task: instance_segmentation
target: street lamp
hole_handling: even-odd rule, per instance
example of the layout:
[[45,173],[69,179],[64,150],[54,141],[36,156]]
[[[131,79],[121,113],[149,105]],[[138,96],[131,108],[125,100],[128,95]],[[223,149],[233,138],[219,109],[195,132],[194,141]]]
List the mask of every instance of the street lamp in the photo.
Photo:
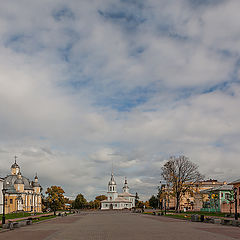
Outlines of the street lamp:
[[237,189],[235,186],[234,190],[234,194],[235,206],[235,220],[238,220],[237,205]]
[[2,221],[2,225],[5,224],[6,219],[5,214],[5,199],[6,189],[2,189],[3,197],[3,210]]

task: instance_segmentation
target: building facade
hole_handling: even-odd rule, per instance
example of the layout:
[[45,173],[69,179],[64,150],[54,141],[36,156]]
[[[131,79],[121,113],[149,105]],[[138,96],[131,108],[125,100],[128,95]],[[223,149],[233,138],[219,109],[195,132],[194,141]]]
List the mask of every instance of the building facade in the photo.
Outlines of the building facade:
[[[230,183],[229,184],[233,185],[233,189],[236,189],[237,197],[236,195],[237,199],[237,210],[239,214],[240,212],[240,179],[236,180]],[[234,204],[234,210],[235,208],[235,202]]]
[[[189,185],[189,190],[184,193],[181,197],[180,201],[180,205],[179,207],[181,211],[187,210],[196,211],[200,211],[203,207],[204,203],[209,201],[209,195],[207,192],[203,192],[206,190],[222,186],[228,184],[225,182],[220,182],[214,179],[208,179],[210,180],[198,181],[200,182],[190,183],[192,182],[187,183],[185,183]],[[166,205],[167,209],[175,209],[176,205],[176,199],[172,193],[172,189],[165,188],[168,194],[167,193]]]
[[201,207],[201,211],[216,212],[232,213],[234,211],[233,208],[233,202],[234,198],[233,193],[233,186],[224,184],[224,185],[212,188],[206,190],[202,190],[201,192],[208,195],[208,197],[207,201],[205,201],[202,208]]
[[3,188],[6,192],[5,197],[5,214],[18,211],[33,212],[33,213],[42,212],[42,200],[41,193],[42,189],[38,181],[38,178],[36,174],[34,180],[35,181],[31,181],[27,178],[22,175],[20,169],[19,165],[17,164],[15,159],[15,163],[11,167],[11,174],[6,176],[3,180]]
[[2,192],[4,179],[2,178],[0,178],[0,214],[4,213],[3,212],[3,196]]
[[135,207],[135,196],[129,193],[129,189],[127,181],[127,179],[125,179],[123,188],[123,192],[120,194],[118,194],[117,189],[117,185],[112,172],[111,177],[111,178],[108,184],[108,186],[107,199],[102,201],[101,202],[101,210],[113,210],[130,209]]

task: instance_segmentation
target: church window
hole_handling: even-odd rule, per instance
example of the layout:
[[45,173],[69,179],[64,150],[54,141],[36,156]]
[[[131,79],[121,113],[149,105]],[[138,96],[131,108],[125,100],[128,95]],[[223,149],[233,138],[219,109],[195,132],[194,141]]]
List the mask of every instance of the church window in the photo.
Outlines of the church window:
[[114,188],[113,186],[113,190],[114,192]]
[[10,199],[10,204],[14,203],[13,202],[13,199]]
[[112,191],[112,187],[110,185],[110,191]]

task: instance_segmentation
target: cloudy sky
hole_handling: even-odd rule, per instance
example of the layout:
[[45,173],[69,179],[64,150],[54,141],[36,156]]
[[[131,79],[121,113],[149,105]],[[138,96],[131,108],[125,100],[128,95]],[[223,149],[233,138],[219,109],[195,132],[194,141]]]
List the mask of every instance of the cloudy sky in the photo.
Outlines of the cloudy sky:
[[0,17],[0,175],[4,176],[10,172],[10,168],[16,154],[23,174],[31,179],[36,171],[44,188],[53,185],[61,185],[68,196],[72,197],[81,192],[90,200],[96,196],[105,193],[113,162],[119,192],[125,175],[128,178],[132,193],[138,192],[141,198],[145,200],[154,192],[161,178],[161,168],[163,161],[174,155],[184,154],[199,165],[200,170],[206,177],[229,181],[239,177],[240,133],[240,27],[240,0],[67,0],[44,0],[38,1],[22,0],[1,1]]

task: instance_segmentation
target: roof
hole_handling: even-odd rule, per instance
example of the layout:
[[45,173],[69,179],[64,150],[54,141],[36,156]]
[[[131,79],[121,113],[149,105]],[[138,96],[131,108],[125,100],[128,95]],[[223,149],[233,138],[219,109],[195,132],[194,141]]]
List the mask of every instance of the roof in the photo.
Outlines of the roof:
[[135,197],[135,196],[129,193],[125,192],[117,195],[120,197]]
[[16,163],[12,164],[11,168],[20,168],[18,164],[15,162]]
[[232,185],[240,183],[240,179],[234,181],[230,183],[228,184],[231,185]]
[[214,192],[221,191],[230,191],[234,188],[233,187],[232,185],[228,185],[224,184],[226,185],[218,186],[211,188],[200,191],[202,193],[207,193],[212,192],[216,191]]
[[108,184],[111,185],[116,185],[116,181],[115,181],[113,173],[111,173],[111,178]]
[[[4,183],[3,185],[6,190],[11,189],[15,188],[14,187],[14,184],[17,179],[17,175],[9,175],[4,179]],[[22,176],[22,180],[24,184],[24,189],[27,190],[33,190],[33,188],[30,181],[26,177]]]
[[121,202],[127,203],[131,203],[131,201],[129,201],[126,199],[122,197],[118,197],[114,200],[104,200],[100,202],[105,203],[120,203],[118,202],[122,203]]

